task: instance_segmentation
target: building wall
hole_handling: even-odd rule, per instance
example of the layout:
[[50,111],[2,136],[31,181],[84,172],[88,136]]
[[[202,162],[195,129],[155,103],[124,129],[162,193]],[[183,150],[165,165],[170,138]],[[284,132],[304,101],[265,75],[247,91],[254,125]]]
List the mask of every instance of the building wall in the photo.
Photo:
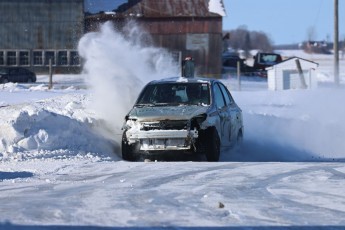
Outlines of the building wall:
[[26,66],[38,70],[45,70],[49,62],[48,58],[52,59],[53,65],[64,67],[79,65],[76,55],[76,50],[78,42],[84,31],[84,0],[0,0],[0,65]]
[[[152,38],[154,45],[158,47],[162,47],[172,52],[181,52],[182,58],[188,56],[192,56],[195,62],[196,72],[197,74],[205,76],[220,77],[221,72],[222,36],[222,17],[176,17],[152,18],[136,17],[138,18],[133,18],[139,26],[143,28]],[[107,21],[113,21],[115,28],[121,30],[128,18],[120,18],[104,15],[97,15],[86,18],[86,31],[98,31],[99,25]]]
[[222,21],[221,17],[215,18],[203,17],[205,18],[198,17],[194,18],[159,18],[145,19],[141,21],[141,25],[150,33],[156,46],[163,47],[173,52],[178,51],[182,53],[182,58],[188,56],[192,56],[195,62],[196,73],[202,75],[206,75],[219,76],[221,69],[222,35]]

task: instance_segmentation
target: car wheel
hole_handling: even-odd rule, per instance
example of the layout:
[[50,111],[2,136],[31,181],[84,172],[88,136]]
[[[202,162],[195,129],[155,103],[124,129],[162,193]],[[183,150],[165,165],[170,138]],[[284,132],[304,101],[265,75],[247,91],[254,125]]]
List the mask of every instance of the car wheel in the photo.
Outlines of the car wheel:
[[132,150],[132,146],[129,144],[128,143],[126,135],[126,131],[123,132],[123,133],[121,145],[122,152],[122,156],[123,160],[130,161],[135,161],[135,159],[134,154]]
[[242,145],[243,141],[243,134],[241,128],[238,132],[237,139],[237,145],[240,146]]
[[216,128],[213,128],[209,130],[209,139],[207,140],[206,147],[206,157],[207,161],[211,162],[215,162],[219,161],[220,153],[220,139],[217,132]]

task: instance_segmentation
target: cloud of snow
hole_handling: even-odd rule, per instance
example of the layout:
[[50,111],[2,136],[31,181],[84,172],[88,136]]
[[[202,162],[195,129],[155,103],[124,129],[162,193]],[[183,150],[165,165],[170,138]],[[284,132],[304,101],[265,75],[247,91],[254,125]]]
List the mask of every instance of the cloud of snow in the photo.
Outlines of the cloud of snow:
[[[345,97],[344,88],[336,89],[327,88],[312,90],[293,90],[269,92],[246,92],[240,93],[238,103],[243,109],[245,128],[245,142],[242,155],[236,156],[239,160],[280,161],[324,161],[336,159],[345,159],[345,144],[344,140],[345,134],[345,107],[341,104]],[[256,98],[255,102],[250,98]]]
[[150,81],[156,79],[173,76],[178,74],[178,68],[177,64],[166,50],[152,46],[151,37],[133,22],[129,22],[122,31],[115,30],[114,26],[110,21],[101,26],[100,31],[88,33],[81,38],[78,49],[81,56],[85,61],[83,69],[87,77],[87,81],[92,89],[93,95],[93,101],[92,106],[98,113],[99,117],[105,121],[110,135],[114,135],[118,138],[121,133],[121,128],[125,116],[133,105],[141,89]]

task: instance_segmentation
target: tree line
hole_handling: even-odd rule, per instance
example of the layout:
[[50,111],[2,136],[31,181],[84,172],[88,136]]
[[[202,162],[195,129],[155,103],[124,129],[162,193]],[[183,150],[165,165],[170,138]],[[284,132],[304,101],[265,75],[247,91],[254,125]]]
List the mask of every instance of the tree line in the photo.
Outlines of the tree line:
[[249,55],[249,51],[254,49],[259,50],[263,52],[271,52],[273,51],[273,47],[272,42],[269,38],[264,32],[258,31],[248,31],[246,27],[242,26],[234,30],[226,31],[223,32],[223,37],[224,51],[228,50],[229,49],[238,50],[242,50],[244,51],[246,56]]

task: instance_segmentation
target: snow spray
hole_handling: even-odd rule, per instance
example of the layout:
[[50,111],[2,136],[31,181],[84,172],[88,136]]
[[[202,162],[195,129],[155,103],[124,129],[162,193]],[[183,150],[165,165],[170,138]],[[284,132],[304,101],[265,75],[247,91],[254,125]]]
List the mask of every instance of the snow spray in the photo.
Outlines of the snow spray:
[[122,132],[121,128],[123,124],[125,116],[133,105],[138,95],[145,84],[152,80],[166,77],[177,76],[178,72],[178,64],[166,50],[152,46],[150,36],[133,21],[128,23],[121,32],[117,30],[111,22],[107,22],[101,26],[99,31],[85,34],[79,42],[78,51],[84,62],[83,71],[86,77],[86,81],[90,86],[92,93],[92,99],[91,106],[97,113],[100,119],[105,121],[106,130],[110,131],[111,139],[116,138],[118,142]]

